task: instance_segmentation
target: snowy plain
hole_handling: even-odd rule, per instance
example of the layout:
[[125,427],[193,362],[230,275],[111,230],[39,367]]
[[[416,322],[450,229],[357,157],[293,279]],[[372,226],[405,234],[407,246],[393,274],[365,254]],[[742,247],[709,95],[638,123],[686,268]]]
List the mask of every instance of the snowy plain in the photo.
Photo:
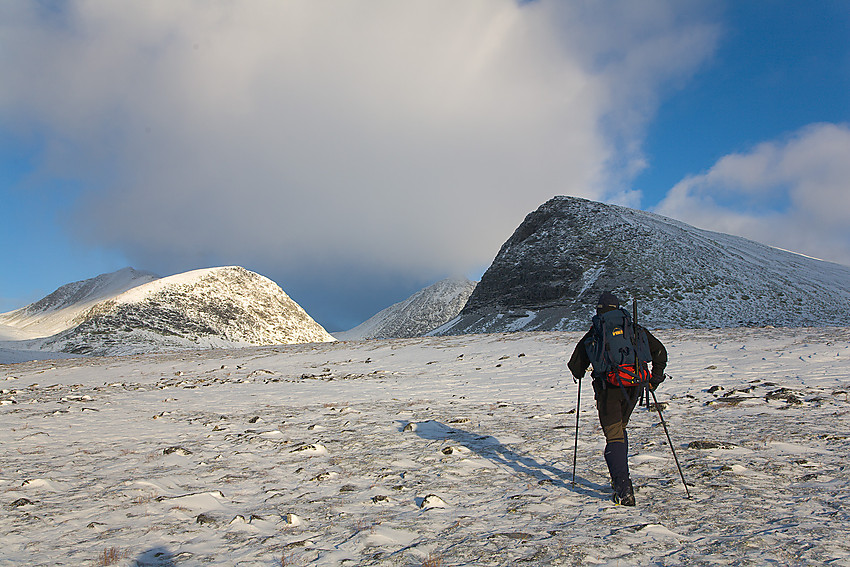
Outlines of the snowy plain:
[[629,429],[632,476],[638,491],[636,508],[613,506],[602,451],[604,444],[587,381],[583,384],[575,487],[571,484],[577,388],[564,367],[579,333],[545,332],[363,341],[31,362],[0,366],[0,565],[240,565],[244,566],[343,565],[452,566],[475,565],[850,565],[850,329],[793,329],[665,330],[654,333],[668,346],[670,378],[657,393],[693,498],[686,497],[656,412],[636,411]]

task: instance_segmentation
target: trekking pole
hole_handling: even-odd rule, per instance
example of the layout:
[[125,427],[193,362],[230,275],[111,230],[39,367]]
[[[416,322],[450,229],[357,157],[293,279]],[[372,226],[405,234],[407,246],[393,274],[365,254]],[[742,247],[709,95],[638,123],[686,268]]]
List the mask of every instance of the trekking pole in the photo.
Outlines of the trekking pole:
[[662,414],[661,410],[654,392],[651,388],[646,388],[652,396],[658,414],[665,433],[679,473],[685,489],[688,500],[691,498],[686,481],[671,439],[667,426]]
[[577,456],[577,449],[579,426],[580,397],[581,391],[581,377],[578,380],[578,396],[576,408],[576,424],[575,437],[574,454],[572,476],[572,486],[575,487],[575,476]]

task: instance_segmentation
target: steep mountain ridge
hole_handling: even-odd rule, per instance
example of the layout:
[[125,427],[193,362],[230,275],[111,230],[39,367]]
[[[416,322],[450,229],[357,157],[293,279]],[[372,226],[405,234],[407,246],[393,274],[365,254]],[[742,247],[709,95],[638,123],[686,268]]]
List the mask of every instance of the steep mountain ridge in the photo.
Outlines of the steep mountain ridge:
[[[157,278],[95,303],[84,301],[86,308],[76,316],[74,326],[52,336],[27,343],[25,347],[67,353],[93,355],[135,354],[174,349],[334,341],[334,339],[276,284],[265,277],[237,266],[197,270],[164,278]],[[84,285],[67,289],[82,289],[88,287]]]
[[435,283],[415,293],[405,300],[397,303],[381,311],[360,325],[350,330],[334,335],[341,340],[356,340],[382,338],[405,338],[422,336],[450,320],[458,314],[466,303],[476,284],[465,278],[448,278]]
[[600,292],[613,289],[625,302],[637,297],[642,321],[652,327],[819,326],[840,326],[850,324],[850,269],[730,235],[707,231],[652,213],[570,197],[555,197],[528,215],[503,246],[458,317],[436,330],[436,334],[530,330],[579,330],[586,327]]

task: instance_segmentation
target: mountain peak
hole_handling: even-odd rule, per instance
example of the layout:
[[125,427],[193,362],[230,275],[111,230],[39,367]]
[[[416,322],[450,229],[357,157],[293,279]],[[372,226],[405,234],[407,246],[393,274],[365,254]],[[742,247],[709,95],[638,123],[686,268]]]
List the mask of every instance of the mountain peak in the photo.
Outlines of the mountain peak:
[[437,282],[415,293],[403,301],[390,306],[351,330],[336,334],[337,338],[344,340],[355,340],[379,338],[406,338],[424,335],[455,317],[463,307],[476,284],[463,277],[452,277]]
[[267,278],[238,266],[229,266],[196,270],[162,278],[128,269],[64,286],[43,300],[16,312],[2,316],[0,323],[15,328],[25,325],[41,330],[60,327],[58,331],[41,335],[36,347],[65,353],[105,355],[142,353],[176,349],[331,341],[335,340],[276,284]]
[[850,269],[726,234],[707,231],[648,212],[561,195],[548,201],[528,215],[502,247],[457,319],[439,330],[446,334],[524,330],[578,330],[587,327],[596,300],[602,291],[613,291],[624,300],[637,298],[643,322],[658,327],[720,327],[750,325],[801,326],[844,325],[850,316]]

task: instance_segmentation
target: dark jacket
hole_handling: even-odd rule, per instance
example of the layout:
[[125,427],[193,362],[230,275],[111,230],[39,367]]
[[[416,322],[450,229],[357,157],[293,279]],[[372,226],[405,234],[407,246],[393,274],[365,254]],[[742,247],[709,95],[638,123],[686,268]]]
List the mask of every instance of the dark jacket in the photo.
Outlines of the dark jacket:
[[[652,366],[651,370],[653,382],[659,382],[663,380],[665,370],[667,363],[667,354],[665,346],[647,330],[639,325],[635,327],[644,330],[648,340],[652,362]],[[581,379],[585,374],[590,364],[590,360],[586,351],[585,342],[591,335],[593,328],[591,328],[582,338],[577,344],[571,357],[567,365],[573,376],[577,379]],[[594,386],[601,387],[602,376],[593,376]]]

